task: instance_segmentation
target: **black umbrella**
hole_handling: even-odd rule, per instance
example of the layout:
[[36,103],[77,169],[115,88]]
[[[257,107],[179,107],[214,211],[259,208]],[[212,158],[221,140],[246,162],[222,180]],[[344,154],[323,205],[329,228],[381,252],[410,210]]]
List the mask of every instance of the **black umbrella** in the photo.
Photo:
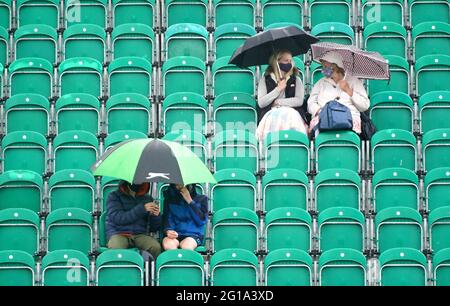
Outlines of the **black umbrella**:
[[307,53],[311,44],[318,42],[319,40],[315,37],[294,26],[287,26],[289,27],[276,28],[265,31],[251,37],[247,38],[245,42],[237,49],[236,49],[229,62],[241,68],[267,64],[271,55],[275,52],[281,50],[289,50],[292,54],[294,56]]

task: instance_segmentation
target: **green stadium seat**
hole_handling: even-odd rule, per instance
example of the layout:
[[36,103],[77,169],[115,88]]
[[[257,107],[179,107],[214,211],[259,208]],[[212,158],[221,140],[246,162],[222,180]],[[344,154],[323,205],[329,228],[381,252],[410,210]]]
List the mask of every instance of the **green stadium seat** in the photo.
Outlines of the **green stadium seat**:
[[294,169],[304,172],[310,172],[310,158],[309,141],[308,136],[301,132],[293,130],[282,130],[284,131],[272,132],[267,134],[264,140],[264,158],[266,171],[283,168]]
[[56,0],[16,0],[17,27],[33,24],[44,24],[50,26],[55,29],[59,29],[59,21],[62,15],[60,11],[60,1]]
[[405,93],[393,91],[385,91],[372,95],[371,99],[370,117],[378,131],[386,129],[402,129],[413,133],[413,126],[414,108],[412,98]]
[[0,3],[0,28],[9,29],[11,28],[12,18],[12,1],[10,0],[1,0]]
[[320,79],[324,77],[324,76],[321,71],[322,67],[321,64],[320,64],[316,62],[311,62],[309,69],[310,73],[310,84],[308,84],[306,85],[310,86],[310,92],[312,89],[313,85],[317,83]]
[[353,12],[352,4],[352,0],[309,0],[309,9],[310,27],[312,28],[315,26],[324,22],[337,22],[349,25],[351,25]]
[[409,81],[410,83],[409,65],[405,58],[393,55],[388,55],[384,57],[389,64],[390,76],[390,80],[369,80],[367,84],[369,96],[373,96],[375,94],[379,92],[386,91],[398,91],[407,94],[409,93]]
[[315,36],[324,42],[331,42],[350,45],[354,43],[355,39],[355,35],[353,30],[348,24],[336,22],[324,22],[314,26],[311,31],[311,34]]
[[319,274],[318,278],[320,286],[364,286],[368,284],[367,273],[367,263],[366,259],[362,253],[353,249],[343,248],[338,248],[326,251],[319,257]]
[[3,90],[0,90],[0,98],[3,98],[4,95],[3,86],[5,83],[3,79],[4,71],[3,65],[0,62],[0,88]]
[[267,286],[313,286],[313,263],[310,255],[304,251],[296,249],[283,248],[270,252],[264,259],[264,284]]
[[44,59],[36,58],[22,58],[11,63],[9,67],[9,76],[10,96],[23,93],[33,93],[42,95],[48,98],[52,97],[53,85],[53,67],[51,63]]
[[210,262],[210,286],[257,286],[259,282],[258,263],[257,257],[249,251],[237,248],[228,249],[219,251],[212,256]]
[[138,57],[143,58],[152,63],[156,63],[157,59],[158,59],[157,54],[155,34],[151,27],[145,24],[135,23],[123,24],[115,27],[111,35],[111,46],[112,58],[115,59],[123,57]]
[[365,27],[371,24],[382,22],[394,22],[399,24],[403,26],[404,24],[403,18],[406,13],[406,9],[402,0],[362,0],[361,6],[360,16],[361,20],[360,21],[362,27]]
[[226,24],[231,23],[229,24],[243,23],[253,27],[256,25],[256,20],[255,22],[257,5],[255,0],[212,0],[212,14],[211,19],[213,24],[216,29],[220,26]]
[[450,249],[449,248],[441,250],[434,255],[432,260],[433,270],[433,280],[435,286],[449,286],[450,282]]
[[102,97],[102,82],[103,68],[101,63],[94,59],[85,57],[78,57],[74,58],[71,58],[64,61],[59,65],[59,76],[60,96],[72,93],[85,93],[90,94],[96,97]]
[[44,286],[88,286],[90,281],[90,265],[88,257],[84,254],[75,250],[57,250],[47,253],[42,260],[42,277],[41,284]]
[[405,28],[399,24],[394,22],[381,22],[379,23],[373,23],[365,27],[363,34],[365,48],[369,51],[374,51],[378,52],[382,55],[393,55],[402,57],[406,59],[407,57],[407,33]]
[[17,29],[14,34],[14,38],[15,58],[18,59],[33,57],[45,59],[51,63],[57,63],[57,55],[58,35],[55,29],[47,25],[35,24],[37,25],[29,25],[23,26]]
[[33,171],[41,175],[47,173],[47,160],[48,156],[47,147],[47,141],[44,136],[38,133],[30,131],[18,131],[9,133],[3,138],[1,144],[2,150],[2,154],[1,158],[2,162],[2,171],[15,170],[28,170]]
[[39,216],[34,212],[28,209],[22,208],[10,208],[6,209],[0,210],[0,251],[13,250],[23,251],[34,256],[40,249],[39,245],[40,237],[40,223]]
[[[0,65],[5,65],[9,63],[9,34],[6,29],[0,26]],[[0,4],[0,16],[2,11],[1,1]]]
[[302,0],[262,0],[260,4],[261,6],[261,15],[262,22],[264,29],[268,29],[266,27],[274,23],[281,22],[287,22],[295,24],[303,27],[303,23],[304,7],[303,9],[304,1]]
[[416,160],[417,156],[416,145],[416,139],[412,133],[404,130],[396,129],[386,129],[378,132],[372,136],[371,143],[371,150],[370,154],[371,156],[372,170],[375,174],[379,169],[390,168],[405,168],[414,171],[418,169]]
[[243,69],[231,64],[228,64],[230,57],[223,57],[216,60],[212,66],[212,91],[214,98],[224,93],[237,92],[241,92],[249,94],[254,96],[255,90],[255,72],[254,67],[246,68]]
[[379,276],[379,284],[382,286],[424,286],[427,282],[427,264],[426,257],[418,250],[410,248],[395,248],[386,251],[381,254],[379,258],[380,267]]
[[442,206],[450,206],[450,167],[444,167],[440,168],[437,168],[427,172],[424,181],[425,202],[426,210],[431,211]]
[[265,216],[264,224],[265,224],[263,237],[264,237],[265,246],[265,251],[270,252],[284,248],[295,249],[299,249],[308,252],[312,250],[312,238],[313,232],[312,219],[308,212],[302,209],[295,207],[281,207],[269,211]]
[[402,168],[386,168],[376,172],[372,179],[372,198],[373,208],[374,212],[381,211],[386,208],[395,207],[408,207],[417,210],[420,208],[420,202],[419,181],[417,176],[413,171]]
[[450,115],[450,91],[432,91],[421,96],[418,103],[419,111],[420,131],[424,134],[434,129],[450,128],[450,123],[448,119]]
[[213,106],[213,112],[214,132],[219,133],[224,130],[239,128],[242,128],[254,133],[256,130],[257,115],[255,98],[250,94],[238,92],[226,93],[221,94],[214,99]]
[[49,134],[50,114],[50,104],[46,97],[36,94],[19,94],[11,97],[6,101],[4,110],[5,112],[5,127],[6,133],[21,131],[33,131],[41,134],[45,136]]
[[55,110],[56,133],[58,134],[67,131],[75,130],[80,131],[86,131],[95,135],[100,132],[100,103],[97,98],[89,94],[77,93],[63,95],[56,101]]
[[153,131],[153,124],[152,105],[147,97],[137,93],[121,93],[110,97],[106,103],[106,125],[108,134],[123,130],[131,131],[135,131],[146,134],[146,135]]
[[214,177],[218,183],[212,186],[210,192],[210,211],[213,213],[225,208],[239,207],[257,211],[257,189],[255,176],[247,170],[237,169],[225,169],[218,171],[214,175]]
[[155,282],[157,286],[205,286],[205,280],[204,261],[202,256],[197,251],[178,249],[180,250],[167,250],[159,255],[156,260],[156,271]]
[[121,93],[138,93],[148,97],[152,97],[152,67],[150,62],[142,58],[134,57],[127,57],[129,58],[122,57],[111,62],[108,68],[109,82],[109,96]]
[[377,248],[380,253],[393,248],[414,248],[418,250],[423,250],[423,238],[422,217],[417,210],[406,207],[390,207],[378,212],[375,218],[375,232],[377,244]]
[[415,66],[416,77],[415,78],[416,90],[416,94],[419,96],[432,91],[449,90],[447,81],[450,77],[450,55],[437,54],[439,55],[427,55],[422,57],[416,61]]
[[20,170],[14,170],[12,171],[7,171],[0,174],[0,197],[2,200],[0,205],[0,209],[15,208],[26,208],[38,213],[42,210],[42,201],[44,192],[43,179],[39,174],[32,171]]
[[[102,200],[101,205],[101,211],[104,212],[106,211],[106,203],[108,196],[112,191],[116,190],[119,184],[119,180],[115,178],[109,177],[102,177],[101,180],[100,195]],[[104,245],[106,246],[106,241]]]
[[429,236],[431,249],[433,253],[439,252],[441,250],[450,247],[449,239],[448,239],[450,232],[450,206],[443,206],[435,209],[430,212],[428,221],[429,227]]
[[356,172],[361,171],[361,155],[360,140],[357,134],[351,131],[332,131],[330,132],[321,132],[315,139],[315,146],[316,150],[315,155],[316,171],[320,171],[332,168],[342,168],[352,170]]
[[165,33],[164,41],[164,45],[162,49],[163,58],[166,60],[180,56],[190,56],[198,58],[203,61],[208,61],[209,44],[208,41],[209,37],[206,28],[200,25],[191,23],[178,23],[169,27]]
[[137,252],[133,250],[121,249],[110,249],[100,254],[96,260],[96,275],[95,282],[97,286],[144,286],[144,261],[141,255]]
[[48,184],[48,192],[49,196],[48,209],[49,213],[60,208],[80,208],[93,213],[96,209],[95,205],[96,195],[96,184],[95,179],[91,173],[85,170],[71,169],[66,170],[62,170],[55,173],[50,177]]
[[64,0],[65,14],[65,27],[67,28],[73,25],[80,24],[94,24],[99,26],[103,28],[107,28],[108,10],[108,0],[80,0],[76,1],[70,0]]
[[141,132],[136,131],[132,130],[121,130],[108,134],[109,135],[105,138],[104,145],[104,152],[105,152],[110,149],[115,145],[120,143],[120,142],[134,139],[147,138],[147,135]]
[[223,131],[215,135],[212,145],[212,154],[214,169],[216,171],[228,168],[238,168],[250,171],[250,172],[255,173],[259,170],[259,164],[258,143],[254,134],[249,133],[247,130],[229,130]]
[[101,63],[105,62],[106,58],[106,34],[103,28],[94,24],[75,24],[66,29],[63,34],[63,59],[67,59],[79,57],[89,57],[94,59]]
[[331,207],[319,213],[318,222],[318,227],[319,249],[321,252],[337,248],[348,248],[357,250],[362,252],[365,248],[364,239],[365,241],[365,219],[363,214],[355,208],[347,207]]
[[337,168],[335,169],[329,169],[321,171],[316,175],[314,183],[315,205],[315,210],[319,213],[330,207],[351,207],[358,210],[362,210],[362,205],[361,201],[362,195],[362,184],[361,179],[356,172],[350,170]]
[[91,166],[95,163],[99,154],[98,141],[94,134],[84,131],[67,131],[61,133],[53,139],[53,157],[54,159],[53,164],[54,172],[65,169],[76,169],[89,170]]
[[450,23],[450,16],[449,12],[450,8],[450,4],[448,0],[408,0],[409,12],[409,20],[410,26],[414,28],[417,25],[423,22],[428,21],[441,21],[445,23]]
[[208,146],[207,141],[205,136],[199,132],[187,130],[179,131],[174,131],[166,134],[162,139],[177,142],[186,146],[200,158],[206,166],[209,159]]
[[258,235],[259,222],[258,217],[254,211],[245,208],[237,207],[232,207],[230,208],[224,208],[215,212],[212,219],[212,250],[215,252],[229,248],[239,248],[254,252],[259,249],[259,233]]
[[194,57],[176,57],[166,61],[163,65],[162,70],[162,95],[167,96],[173,93],[182,92],[193,92],[205,96],[206,92],[206,64],[201,60]]
[[93,235],[93,216],[88,212],[79,208],[60,208],[52,211],[46,218],[47,244],[47,250],[51,252],[56,250],[67,249],[77,250],[85,254],[90,253],[92,249]]
[[114,28],[124,24],[132,23],[149,24],[152,28],[156,28],[160,17],[157,9],[157,5],[155,0],[112,0],[112,15]]
[[412,38],[413,54],[415,59],[419,59],[423,56],[433,54],[448,54],[448,50],[450,49],[450,25],[446,22],[424,22],[416,25],[412,30]]
[[208,104],[204,97],[195,93],[186,92],[182,93],[174,93],[166,96],[162,103],[161,123],[164,134],[174,131],[185,130],[190,130],[202,133],[203,134],[207,134],[206,126],[208,121]]
[[25,252],[17,250],[9,250],[5,251],[0,251],[0,286],[34,286],[36,280],[35,261],[33,257],[29,254]]
[[209,2],[206,0],[167,0],[163,2],[165,6],[163,13],[163,18],[162,25],[168,28],[173,25],[181,23],[188,23],[197,24],[206,27],[208,26],[209,14],[209,7],[208,9]]
[[450,129],[435,129],[428,132],[423,136],[422,143],[422,147],[423,171],[429,171],[441,167],[450,167]]
[[296,207],[305,210],[309,209],[308,201],[310,197],[309,194],[309,185],[308,178],[305,173],[294,169],[276,169],[265,174],[262,179],[262,210],[268,212],[273,209],[281,207]]
[[220,58],[225,56],[229,56],[233,55],[234,51],[244,42],[246,38],[250,37],[256,34],[255,29],[251,26],[247,24],[243,23],[227,23],[217,27],[213,34],[214,38],[214,58]]

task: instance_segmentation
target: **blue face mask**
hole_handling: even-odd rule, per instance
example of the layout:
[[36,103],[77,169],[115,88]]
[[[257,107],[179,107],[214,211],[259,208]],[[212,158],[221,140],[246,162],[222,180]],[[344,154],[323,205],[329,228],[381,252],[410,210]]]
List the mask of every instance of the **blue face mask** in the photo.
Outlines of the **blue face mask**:
[[279,63],[279,66],[281,70],[285,72],[289,72],[291,70],[292,66],[292,64],[290,63]]
[[331,77],[333,73],[333,69],[330,67],[323,67],[321,72],[322,72],[323,75],[327,77]]

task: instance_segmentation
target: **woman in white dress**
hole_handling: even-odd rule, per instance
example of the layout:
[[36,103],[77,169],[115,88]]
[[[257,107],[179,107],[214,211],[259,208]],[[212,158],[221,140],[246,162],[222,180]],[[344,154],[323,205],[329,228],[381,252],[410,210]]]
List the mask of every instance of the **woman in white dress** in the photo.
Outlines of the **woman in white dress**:
[[298,111],[294,108],[299,107],[303,104],[304,94],[304,87],[302,81],[298,76],[300,71],[295,67],[292,55],[289,51],[280,51],[271,56],[268,67],[259,81],[258,93],[259,119],[259,123],[256,131],[256,135],[261,142],[269,132],[284,130],[296,130],[307,134],[307,126]]

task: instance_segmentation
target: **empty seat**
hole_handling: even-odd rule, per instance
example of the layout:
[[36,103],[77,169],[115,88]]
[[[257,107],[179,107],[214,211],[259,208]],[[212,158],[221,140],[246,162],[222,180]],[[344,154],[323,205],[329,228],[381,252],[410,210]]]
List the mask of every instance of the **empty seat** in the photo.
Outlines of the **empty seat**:
[[318,278],[320,286],[363,286],[367,285],[367,261],[363,254],[359,251],[346,248],[337,248],[335,249],[329,250],[321,254],[319,258],[319,274]]
[[66,29],[63,34],[63,58],[66,59],[80,57],[90,57],[102,63],[106,60],[106,34],[103,28],[94,24],[76,24]]
[[435,209],[430,212],[428,221],[429,227],[429,236],[431,249],[433,253],[438,252],[443,249],[450,247],[450,243],[448,238],[450,233],[450,206],[443,206]]
[[423,150],[422,154],[423,164],[423,171],[429,171],[437,168],[444,167],[450,167],[450,129],[436,129],[428,132],[423,136],[422,145]]
[[415,59],[419,59],[423,56],[431,54],[448,54],[448,50],[450,49],[450,25],[446,22],[424,22],[416,25],[412,30],[412,38],[413,54]]
[[190,130],[206,134],[206,126],[208,119],[208,105],[204,97],[198,94],[186,92],[184,93],[174,93],[166,96],[162,103],[162,111],[161,115],[162,123],[162,129],[165,134],[173,131],[186,130]]
[[162,253],[157,257],[155,271],[156,271],[155,280],[155,285],[162,286],[204,286],[205,280],[204,261],[202,256],[198,252],[190,250],[168,250]]
[[380,22],[394,22],[399,24],[403,26],[404,24],[403,19],[406,13],[406,9],[402,0],[390,0],[386,1],[374,0],[362,0],[360,15],[361,20],[360,20],[362,27],[366,27],[368,25]]
[[245,208],[235,207],[230,208],[224,208],[214,213],[212,220],[212,248],[214,252],[230,248],[239,248],[254,252],[259,249],[259,233],[258,235],[259,222],[258,217],[255,212]]
[[433,91],[427,93],[423,95],[419,98],[419,113],[420,131],[424,134],[434,129],[446,128],[450,128],[450,123],[448,119],[450,115],[450,91]]
[[413,171],[402,168],[388,168],[377,171],[373,177],[372,182],[372,195],[373,211],[380,211],[386,208],[403,206],[418,210],[419,210],[420,200],[419,183],[417,175]]
[[146,97],[150,97],[153,95],[152,90],[152,67],[150,62],[145,59],[136,57],[122,57],[111,62],[108,68],[109,82],[109,96],[121,93],[138,93],[143,95]]
[[445,23],[450,23],[450,18],[449,13],[450,5],[448,1],[442,0],[420,1],[422,0],[408,0],[409,12],[409,20],[410,26],[414,27],[419,24],[426,21],[441,21]]
[[103,252],[96,258],[96,276],[95,281],[97,286],[144,286],[144,261],[141,255],[137,252],[133,250],[121,249],[110,249]]
[[56,136],[53,142],[53,168],[55,172],[64,169],[76,169],[89,170],[92,165],[96,162],[99,150],[98,147],[98,141],[94,134],[84,131],[65,131]]
[[264,225],[265,223],[264,231],[265,251],[270,252],[276,250],[285,248],[294,249],[299,249],[308,252],[312,250],[312,219],[308,212],[302,209],[295,207],[283,207],[270,210],[265,216]]
[[182,23],[190,23],[202,25],[204,27],[208,26],[209,16],[209,11],[208,4],[209,4],[207,0],[188,0],[190,1],[182,0],[168,0],[164,2],[163,15],[164,18],[162,22],[163,26],[169,27],[175,24]]
[[96,97],[89,94],[77,93],[62,95],[56,102],[55,107],[55,111],[56,133],[58,134],[67,131],[75,130],[80,131],[86,131],[95,135],[100,132],[100,102]]
[[32,171],[20,170],[14,170],[12,171],[6,171],[0,175],[0,197],[2,200],[0,204],[0,209],[15,208],[26,208],[38,213],[42,210],[42,200],[44,192],[42,176]]
[[55,250],[68,249],[77,250],[85,254],[91,253],[92,248],[93,236],[93,218],[91,214],[84,210],[79,208],[61,208],[52,211],[46,218],[47,244],[47,250],[50,252]]
[[90,212],[95,211],[96,187],[95,179],[91,173],[85,170],[71,169],[66,170],[62,170],[55,173],[50,177],[48,184],[48,193],[49,195],[48,210],[50,212],[60,208],[80,208]]
[[316,171],[320,171],[332,168],[342,168],[352,170],[358,172],[361,168],[361,158],[360,139],[356,133],[349,131],[331,131],[329,132],[321,132],[315,139],[315,146],[316,150],[315,155]]
[[155,0],[113,0],[112,5],[112,14],[113,24],[114,28],[118,27],[123,24],[132,23],[149,24],[153,28],[157,27],[159,18],[159,14],[157,10],[157,5]]
[[433,267],[433,280],[435,286],[448,286],[450,283],[450,249],[448,248],[440,251],[436,253],[433,257],[432,263]]
[[229,23],[234,24],[239,23],[243,23],[253,27],[255,26],[256,9],[257,5],[255,0],[230,0],[212,0],[212,10],[213,14],[212,19],[213,24],[216,28],[222,25]]
[[389,65],[390,75],[390,80],[369,80],[367,84],[368,90],[369,95],[372,96],[378,92],[387,91],[398,91],[407,94],[409,93],[409,81],[410,83],[409,65],[405,58],[393,55],[386,55],[385,58]]
[[173,93],[182,92],[193,92],[205,96],[206,94],[206,64],[201,60],[194,57],[176,57],[166,61],[163,65],[162,70],[162,95],[167,96]]
[[213,112],[214,132],[218,133],[224,130],[235,129],[240,129],[240,128],[248,130],[253,133],[256,131],[257,114],[255,98],[250,94],[239,92],[233,92],[229,93],[223,93],[215,98],[213,104]]
[[267,212],[273,209],[281,207],[297,207],[305,210],[309,210],[308,203],[310,197],[309,194],[309,183],[308,178],[305,173],[294,169],[277,169],[266,173],[262,179],[262,210]]
[[314,26],[311,31],[311,34],[315,36],[321,40],[321,41],[338,43],[350,45],[354,43],[355,39],[355,35],[353,30],[348,24],[336,22],[324,22]]
[[336,248],[348,248],[357,250],[362,252],[365,248],[364,240],[365,238],[365,219],[363,214],[356,209],[349,207],[333,207],[325,210],[319,214],[318,221],[319,250],[323,252]]
[[372,171],[376,172],[381,169],[388,168],[405,168],[414,171],[417,169],[416,158],[417,158],[416,145],[416,139],[412,133],[404,130],[396,129],[387,129],[378,132],[372,136],[371,143],[371,149],[370,156],[371,154]]
[[236,248],[217,251],[211,258],[210,263],[210,286],[257,286],[259,282],[258,263],[258,258],[249,251]]
[[44,136],[38,133],[30,131],[18,131],[9,133],[3,138],[1,143],[2,151],[2,171],[15,170],[31,170],[41,175],[47,172],[47,160],[48,156],[47,149],[47,141]]
[[9,29],[11,28],[12,6],[12,1],[10,0],[1,0],[0,3],[0,28]]
[[157,59],[156,52],[157,54],[155,35],[151,27],[145,24],[137,23],[132,23],[128,24],[123,24],[115,27],[111,35],[111,42],[112,46],[111,49],[113,59],[124,57],[138,57],[143,58],[152,63],[156,63]]
[[253,173],[240,169],[224,169],[216,172],[214,175],[217,183],[212,186],[210,194],[210,211],[213,213],[225,208],[241,207],[256,211],[257,211],[257,194],[256,179]]
[[11,97],[6,101],[4,110],[5,112],[5,127],[6,133],[21,131],[33,131],[41,134],[45,136],[49,134],[50,114],[50,104],[46,97],[36,94],[19,94]]
[[427,261],[425,256],[418,250],[410,248],[397,248],[384,251],[379,258],[380,271],[379,272],[379,279],[378,283],[382,286],[425,286],[427,282]]
[[45,97],[50,98],[53,93],[53,67],[51,63],[44,59],[34,58],[23,58],[13,62],[9,67],[9,76],[10,96],[23,93],[33,93],[42,95]]
[[[250,37],[256,34],[255,29],[251,26],[247,24],[243,23],[228,23],[218,26],[214,32],[214,58],[220,58],[226,56],[231,56],[238,47],[244,42],[246,38]],[[227,3],[224,0],[223,3]],[[230,2],[231,5],[234,2]]]
[[386,129],[402,129],[413,133],[413,123],[414,111],[413,102],[410,96],[403,92],[391,91],[386,91],[384,92],[380,92],[371,96],[370,118],[371,118],[378,131]]
[[231,57],[223,57],[216,60],[212,66],[212,91],[214,98],[224,93],[237,92],[241,92],[249,94],[254,96],[255,90],[255,72],[254,67],[246,68],[239,68],[236,66],[228,63]]
[[301,132],[293,130],[284,130],[286,131],[271,132],[267,134],[264,140],[264,153],[265,167],[266,171],[283,168],[294,169],[304,172],[310,172],[310,158],[309,141],[308,136]]
[[320,79],[324,77],[321,70],[322,70],[322,65],[319,63],[315,62],[311,62],[309,69],[310,80],[310,84],[307,85],[310,86],[310,92],[312,89],[313,85],[317,83]]
[[36,277],[35,265],[35,261],[31,255],[25,252],[17,250],[7,250],[5,251],[0,251],[0,286],[31,286],[35,285]]
[[188,23],[178,23],[180,24],[175,24],[169,27],[165,33],[164,42],[164,46],[162,51],[165,60],[180,56],[190,56],[198,58],[203,61],[207,61],[208,57],[208,33],[205,27],[196,24]]
[[136,93],[121,93],[110,97],[106,103],[106,125],[108,134],[123,130],[135,131],[148,134],[153,130],[153,124],[152,105],[146,96]]
[[167,134],[162,139],[172,141],[182,144],[187,147],[193,152],[206,164],[209,159],[208,146],[206,138],[202,133],[194,131],[186,130],[177,130],[179,131],[174,131]]
[[60,2],[57,0],[18,0],[16,3],[17,27],[33,24],[44,24],[50,26],[55,29],[59,29],[59,21],[62,15],[60,11]]
[[18,250],[26,252],[29,254],[34,255],[40,250],[39,244],[40,238],[40,223],[39,216],[34,212],[28,209],[22,208],[11,208],[0,210],[0,251],[9,250]]
[[328,169],[320,172],[315,178],[314,184],[315,204],[315,210],[319,213],[330,207],[351,207],[358,210],[358,209],[362,210],[361,200],[362,196],[362,185],[361,180],[357,173],[353,171],[345,169]]
[[364,44],[365,48],[369,51],[374,51],[378,52],[383,55],[393,55],[402,57],[407,59],[407,34],[405,28],[399,24],[394,22],[382,22],[378,23],[373,23],[365,27],[363,34],[364,40]]
[[279,1],[273,0],[262,0],[261,3],[261,17],[263,26],[265,29],[268,25],[279,22],[288,22],[299,25],[299,26],[303,26],[303,22],[304,8],[303,9],[304,1],[302,0],[283,0]]
[[270,252],[264,259],[264,284],[267,286],[313,286],[313,263],[310,255],[304,251],[296,249],[283,248]]
[[84,254],[75,250],[55,250],[57,251],[50,252],[45,255],[42,260],[42,278],[41,282],[43,286],[88,286],[90,281],[90,265],[88,257]]
[[440,168],[437,168],[427,172],[424,181],[425,203],[427,211],[431,211],[442,206],[450,206],[450,167],[444,167]]
[[[6,29],[0,26],[0,65],[5,65],[10,62],[9,61],[9,34]],[[0,14],[2,14],[2,5],[0,1]]]
[[94,24],[99,26],[103,28],[107,28],[108,10],[108,0],[80,0],[76,1],[68,0],[64,0],[65,14],[65,24],[66,28],[73,25],[80,24]]
[[0,90],[0,98],[3,98],[4,93],[3,88],[3,84],[4,86],[5,82],[3,78],[4,72],[4,68],[2,64],[0,62],[0,88],[2,88],[2,90]]
[[50,26],[36,24],[34,25],[29,25],[23,26],[17,29],[14,34],[15,59],[18,59],[32,57],[45,59],[51,63],[57,63],[57,55],[58,35],[55,29]]
[[436,55],[426,55],[416,60],[415,67],[416,76],[415,80],[416,88],[416,94],[419,96],[432,91],[439,91],[448,90],[448,83],[446,82],[450,77],[450,56],[441,54]]
[[102,86],[102,82],[103,68],[101,63],[94,59],[86,57],[74,57],[76,58],[71,58],[64,61],[60,64],[58,69],[59,75],[59,84],[60,88],[59,92],[60,96],[71,93],[86,93],[101,98],[103,89]]
[[414,248],[418,250],[423,250],[423,238],[422,217],[417,210],[406,207],[391,207],[378,212],[375,218],[375,232],[377,244],[377,250],[381,253],[389,249],[402,247],[403,248]]
[[338,22],[346,24],[351,26],[352,14],[353,16],[352,4],[352,0],[340,0],[336,1],[322,0],[309,0],[309,8],[310,24],[311,28],[321,23],[326,22]]

